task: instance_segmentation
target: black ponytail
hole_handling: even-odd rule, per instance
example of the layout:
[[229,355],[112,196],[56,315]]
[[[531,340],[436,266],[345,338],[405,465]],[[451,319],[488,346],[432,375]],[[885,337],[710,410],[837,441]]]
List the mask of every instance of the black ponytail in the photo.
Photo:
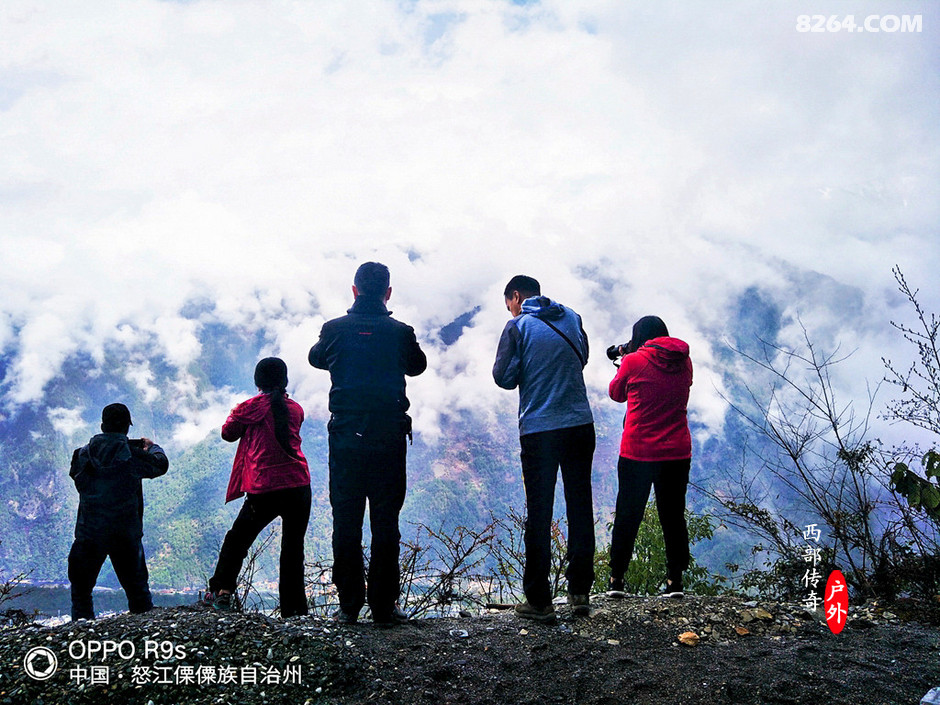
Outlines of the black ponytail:
[[297,457],[290,445],[289,415],[285,395],[285,389],[279,389],[268,392],[264,392],[269,396],[271,403],[271,408],[274,420],[274,431],[275,437],[281,447],[287,454],[293,458]]

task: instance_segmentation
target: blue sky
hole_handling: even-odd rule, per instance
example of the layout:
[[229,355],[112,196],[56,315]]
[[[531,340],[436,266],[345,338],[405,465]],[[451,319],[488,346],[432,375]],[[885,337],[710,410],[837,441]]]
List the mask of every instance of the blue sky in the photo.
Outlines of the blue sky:
[[[189,390],[186,365],[200,354],[199,325],[212,321],[267,331],[271,352],[288,360],[297,390],[313,415],[325,414],[327,380],[303,362],[323,320],[346,311],[352,274],[359,262],[377,258],[392,267],[395,315],[415,326],[431,355],[432,371],[412,384],[418,430],[433,438],[442,412],[455,409],[491,410],[515,403],[488,379],[497,337],[506,317],[500,290],[511,275],[522,272],[539,277],[547,294],[581,312],[597,351],[623,339],[636,317],[655,312],[691,344],[698,371],[692,410],[707,424],[719,424],[724,410],[718,361],[740,294],[756,286],[822,339],[857,350],[839,383],[855,396],[880,377],[881,354],[908,355],[887,322],[908,315],[894,289],[890,267],[900,264],[931,310],[940,310],[935,283],[938,266],[938,5],[925,2],[680,2],[443,0],[431,2],[38,2],[7,0],[0,8],[0,154],[0,347],[11,361],[0,387],[5,409],[37,402],[67,356],[82,353],[101,359],[105,345],[148,346],[179,369],[178,390]],[[855,17],[920,14],[921,33],[798,32],[798,12]],[[216,424],[239,390],[191,391],[188,441]],[[598,404],[613,370],[596,353],[587,375]],[[440,341],[440,328],[479,306],[471,324],[453,346]],[[147,359],[134,358],[123,371],[151,393]],[[180,314],[192,300],[211,300],[215,307],[202,321]],[[59,419],[81,411],[57,409]],[[799,337],[793,324],[782,335]]]

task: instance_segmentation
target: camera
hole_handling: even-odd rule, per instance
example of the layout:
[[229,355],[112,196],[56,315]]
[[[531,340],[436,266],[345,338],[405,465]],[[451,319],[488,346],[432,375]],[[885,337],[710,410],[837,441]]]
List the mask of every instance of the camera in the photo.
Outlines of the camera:
[[615,361],[632,351],[630,348],[630,342],[611,346],[606,351],[606,355],[611,361]]

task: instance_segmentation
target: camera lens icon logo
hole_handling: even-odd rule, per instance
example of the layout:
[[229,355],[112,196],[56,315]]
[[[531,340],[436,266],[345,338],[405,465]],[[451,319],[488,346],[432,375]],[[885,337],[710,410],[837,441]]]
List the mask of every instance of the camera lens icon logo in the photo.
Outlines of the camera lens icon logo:
[[41,646],[30,649],[24,658],[24,668],[27,674],[34,680],[43,681],[52,677],[57,670],[58,666],[57,658],[54,652],[47,648]]

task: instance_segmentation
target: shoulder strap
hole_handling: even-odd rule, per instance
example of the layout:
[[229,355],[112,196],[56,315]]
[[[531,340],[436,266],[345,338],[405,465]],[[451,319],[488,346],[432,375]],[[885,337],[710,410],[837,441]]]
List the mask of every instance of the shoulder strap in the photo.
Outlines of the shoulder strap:
[[582,369],[586,366],[586,362],[584,359],[582,354],[572,341],[560,330],[556,326],[544,319],[534,316],[536,318],[544,323],[548,326],[564,339],[576,354],[581,364]]

